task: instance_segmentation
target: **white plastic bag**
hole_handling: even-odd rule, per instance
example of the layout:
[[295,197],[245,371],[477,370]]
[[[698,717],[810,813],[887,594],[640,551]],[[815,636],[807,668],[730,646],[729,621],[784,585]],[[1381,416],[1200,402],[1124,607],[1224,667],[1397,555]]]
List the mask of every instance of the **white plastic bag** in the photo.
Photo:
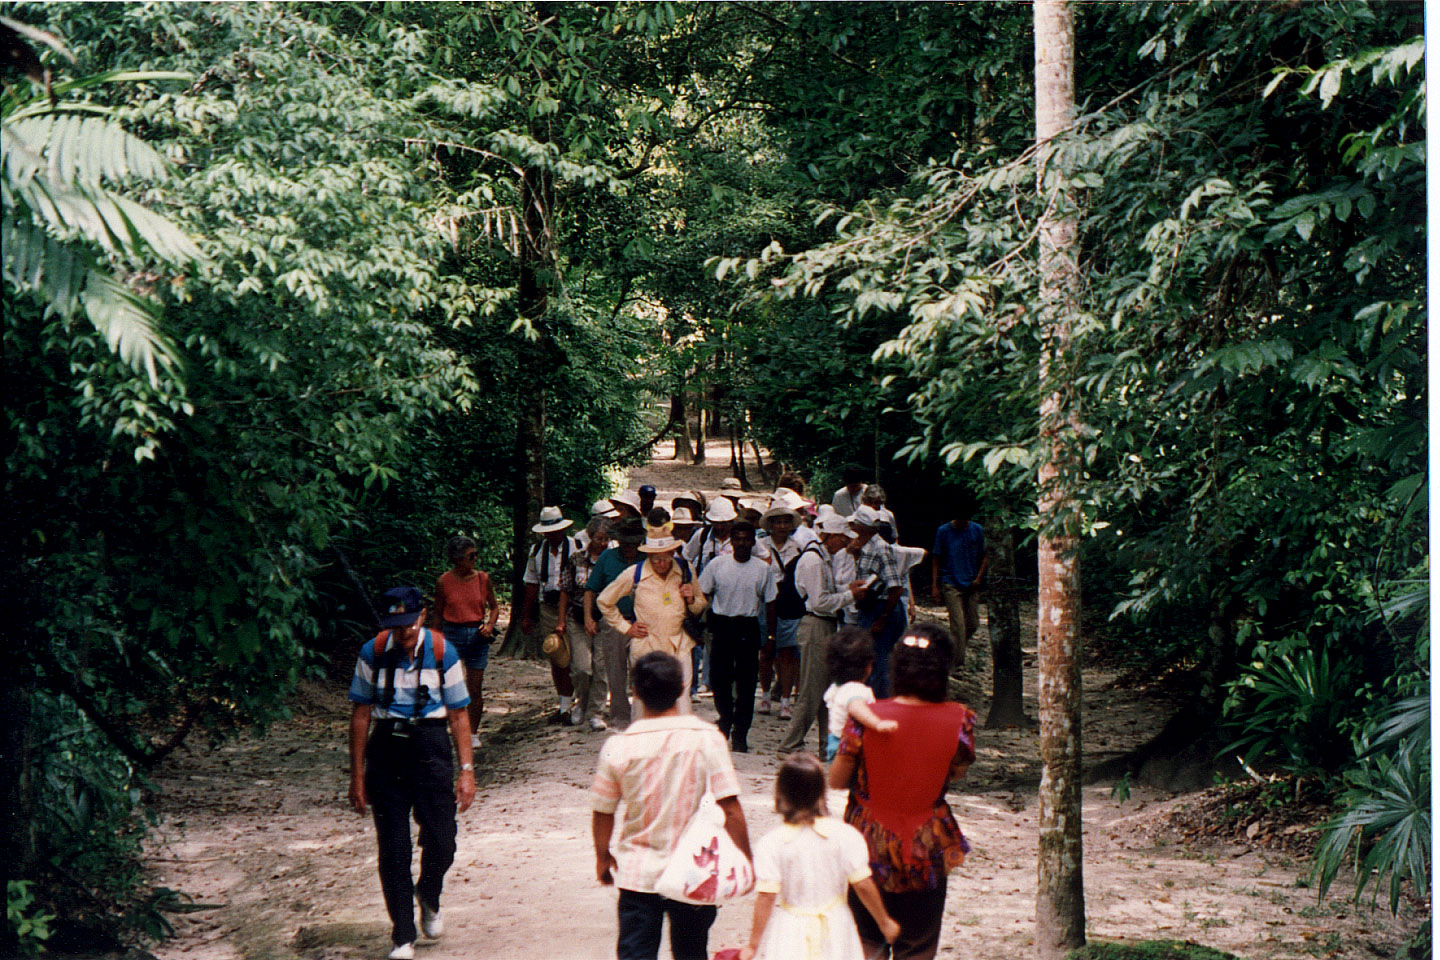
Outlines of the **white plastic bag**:
[[745,896],[753,889],[755,881],[753,866],[724,829],[724,813],[708,793],[683,833],[655,887],[655,892],[668,899],[699,905],[716,905],[724,901]]

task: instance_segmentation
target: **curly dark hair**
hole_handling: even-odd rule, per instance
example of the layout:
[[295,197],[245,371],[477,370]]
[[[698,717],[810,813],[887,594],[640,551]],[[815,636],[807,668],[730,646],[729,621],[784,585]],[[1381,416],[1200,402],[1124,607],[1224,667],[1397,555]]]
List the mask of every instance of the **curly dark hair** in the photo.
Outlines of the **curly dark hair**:
[[788,823],[827,815],[826,799],[826,774],[823,766],[815,756],[805,751],[799,751],[786,758],[777,772],[775,810]]
[[908,696],[931,702],[944,702],[948,695],[948,677],[954,646],[950,632],[937,624],[928,622],[910,624],[896,643],[892,655],[892,694]]
[[842,628],[829,639],[826,650],[826,665],[832,682],[839,684],[850,682],[863,682],[875,660],[873,640],[869,630],[858,626],[847,626]]
[[794,471],[782,473],[777,482],[777,488],[785,488],[793,490],[794,492],[803,496],[805,492],[805,482],[802,476]]

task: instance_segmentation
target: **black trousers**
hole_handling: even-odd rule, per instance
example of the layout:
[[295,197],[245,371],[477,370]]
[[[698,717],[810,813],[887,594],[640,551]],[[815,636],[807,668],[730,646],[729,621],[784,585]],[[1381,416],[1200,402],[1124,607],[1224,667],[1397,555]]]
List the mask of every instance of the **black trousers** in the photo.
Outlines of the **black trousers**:
[[[377,833],[379,874],[387,910],[392,922],[392,943],[399,945],[417,940],[414,910],[416,893],[432,908],[438,908],[444,876],[455,857],[457,832],[451,748],[448,726],[443,722],[410,726],[408,737],[395,734],[388,723],[381,721],[366,746],[365,784]],[[419,883],[412,882],[412,852],[410,820],[412,816],[419,829],[421,862]]]
[[947,891],[947,877],[942,873],[934,890],[894,893],[881,890],[880,895],[888,913],[901,926],[901,932],[894,944],[887,947],[875,921],[852,888],[848,892],[847,900],[862,942],[862,950],[867,957],[884,957],[890,960],[931,960],[937,955]]
[[747,748],[747,737],[753,718],[754,696],[758,681],[758,663],[761,640],[759,622],[755,616],[728,617],[711,613],[709,620],[713,636],[711,648],[711,686],[722,732],[728,731],[734,747]]
[[672,957],[676,960],[706,960],[709,930],[717,915],[717,907],[694,905],[667,899],[657,894],[620,889],[617,907],[619,931],[617,941],[617,960],[656,960],[661,942],[663,920],[668,915],[670,922],[670,941]]

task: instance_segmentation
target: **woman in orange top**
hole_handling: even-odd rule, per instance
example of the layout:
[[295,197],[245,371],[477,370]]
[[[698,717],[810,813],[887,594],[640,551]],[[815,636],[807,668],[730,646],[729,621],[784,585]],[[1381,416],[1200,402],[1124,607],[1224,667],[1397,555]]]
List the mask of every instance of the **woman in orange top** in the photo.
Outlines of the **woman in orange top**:
[[[452,568],[440,576],[436,584],[432,624],[441,627],[447,644],[455,650],[466,671],[466,683],[471,700],[468,709],[472,732],[478,730],[483,716],[483,681],[489,653],[500,611],[488,574],[476,569],[477,545],[472,538],[457,535],[447,542],[446,553]],[[478,735],[472,733],[472,742],[478,743]]]

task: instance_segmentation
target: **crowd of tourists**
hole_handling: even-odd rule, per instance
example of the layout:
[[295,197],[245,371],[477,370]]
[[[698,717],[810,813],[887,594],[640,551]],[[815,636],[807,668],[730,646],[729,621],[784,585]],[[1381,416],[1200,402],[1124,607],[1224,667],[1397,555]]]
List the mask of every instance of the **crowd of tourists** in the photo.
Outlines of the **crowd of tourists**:
[[[938,946],[947,875],[969,850],[943,795],[974,757],[973,712],[947,699],[948,682],[978,624],[977,596],[985,571],[984,541],[973,498],[961,496],[927,548],[903,545],[884,490],[855,466],[828,503],[806,499],[803,479],[786,474],[772,496],[751,496],[731,477],[713,498],[692,490],[661,504],[648,484],[596,502],[579,532],[557,506],[542,509],[514,611],[521,631],[548,654],[557,704],[548,722],[613,733],[601,745],[592,791],[596,877],[619,888],[617,957],[656,957],[667,918],[673,957],[703,960],[719,894],[715,888],[677,893],[662,882],[673,860],[720,861],[722,844],[757,881],[752,935],[733,957],[933,957]],[[382,596],[381,633],[362,647],[350,692],[351,803],[375,818],[382,892],[393,923],[391,960],[413,958],[416,939],[444,933],[438,899],[456,848],[456,818],[474,798],[473,758],[484,713],[484,675],[501,610],[488,575],[476,568],[477,544],[459,535],[447,543],[448,570],[438,579],[429,605],[416,587],[396,587]],[[750,730],[756,711],[785,720],[775,804],[785,824],[751,849],[730,754],[750,752]],[[931,594],[949,611],[951,630],[912,621],[911,570],[931,558]],[[680,849],[708,808],[717,830],[698,858]],[[828,815],[826,784],[850,792],[842,820]],[[420,877],[411,879],[411,816],[419,826]],[[717,722],[697,718],[693,704],[712,695]],[[817,757],[803,750],[812,728]]]

